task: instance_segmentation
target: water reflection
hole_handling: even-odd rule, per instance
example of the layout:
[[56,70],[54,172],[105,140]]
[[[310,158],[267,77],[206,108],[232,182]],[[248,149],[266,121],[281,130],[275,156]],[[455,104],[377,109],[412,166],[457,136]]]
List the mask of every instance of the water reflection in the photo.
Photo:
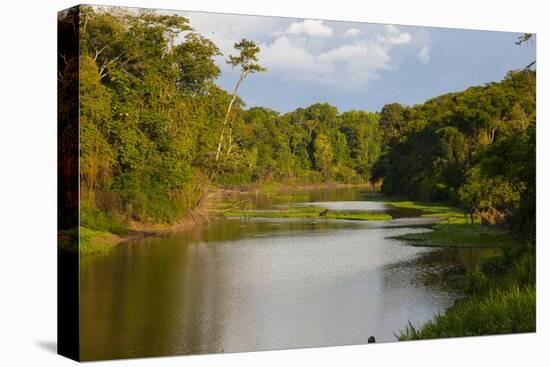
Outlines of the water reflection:
[[[378,341],[395,341],[394,334],[408,322],[420,324],[451,305],[459,295],[452,291],[418,280],[433,266],[444,266],[458,262],[468,263],[493,254],[489,250],[459,249],[444,251],[409,246],[388,237],[428,229],[368,223],[357,221],[318,220],[307,219],[225,220],[188,232],[142,239],[119,246],[110,254],[81,258],[81,339],[83,359],[98,359],[214,352],[228,352],[365,343],[369,335],[375,335]],[[363,196],[358,190],[337,195],[333,192],[310,194],[304,201],[335,199],[351,200]]]

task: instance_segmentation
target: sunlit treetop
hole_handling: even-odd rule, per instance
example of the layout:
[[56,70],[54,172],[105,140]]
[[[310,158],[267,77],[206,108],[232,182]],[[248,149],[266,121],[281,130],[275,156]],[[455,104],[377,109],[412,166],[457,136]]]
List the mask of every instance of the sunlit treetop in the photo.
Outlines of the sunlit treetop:
[[261,66],[257,63],[258,59],[257,55],[260,51],[260,48],[252,41],[243,39],[239,42],[234,44],[234,48],[240,52],[239,56],[230,55],[227,63],[234,68],[240,67],[242,73],[253,73],[266,71],[267,69]]

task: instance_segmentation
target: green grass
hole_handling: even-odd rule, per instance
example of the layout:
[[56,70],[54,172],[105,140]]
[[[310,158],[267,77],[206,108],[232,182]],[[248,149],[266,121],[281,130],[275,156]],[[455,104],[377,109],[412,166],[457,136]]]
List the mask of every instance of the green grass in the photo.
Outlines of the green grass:
[[385,201],[386,204],[397,208],[411,209],[415,209],[435,214],[438,213],[443,213],[447,214],[452,213],[463,213],[461,209],[451,206],[447,205],[437,202],[426,202],[404,201]]
[[476,220],[472,224],[468,214],[458,208],[439,203],[418,202],[408,201],[390,201],[385,204],[398,208],[415,209],[422,211],[421,217],[436,217],[441,218],[439,222],[431,227],[433,231],[421,233],[411,233],[393,237],[397,239],[409,241],[411,245],[433,247],[487,247],[510,246],[516,244],[516,242],[509,231],[497,227],[491,226],[481,225],[480,221]]
[[467,271],[457,289],[461,289],[466,296],[445,312],[438,315],[420,327],[415,327],[410,323],[396,335],[399,340],[409,340],[469,336],[532,332],[536,331],[536,254],[534,244],[528,243],[524,245],[505,248],[503,256],[487,259]]
[[[434,213],[427,213],[421,214],[421,217],[437,217],[441,218],[440,223],[451,224],[472,224],[469,217],[463,213],[459,212],[438,212]],[[479,224],[481,223],[479,219],[476,219],[473,224]]]
[[472,296],[444,313],[439,315],[419,328],[415,328],[411,323],[397,335],[398,340],[409,340],[454,337],[488,335],[529,332],[534,332],[536,328],[536,293],[534,285],[521,288],[517,285],[501,290],[495,290],[483,295]]
[[87,205],[82,205],[80,211],[80,216],[81,224],[87,228],[91,228],[97,231],[108,232],[121,236],[126,235],[128,232],[126,225],[123,221],[99,209],[91,207]]
[[76,228],[70,230],[60,231],[58,235],[58,246],[60,250],[71,252],[80,252],[80,255],[87,255],[105,252],[111,250],[119,240],[119,237],[107,231],[99,231],[80,226],[80,242],[78,238],[79,234]]
[[271,218],[320,218],[335,219],[358,220],[370,221],[381,220],[390,220],[392,219],[391,215],[383,213],[365,212],[352,212],[330,211],[324,216],[319,215],[326,209],[322,208],[293,208],[290,210],[258,211],[232,211],[224,212],[223,215],[227,217],[248,217]]
[[421,233],[410,233],[394,237],[394,238],[409,241],[416,246],[441,247],[486,247],[511,246],[516,243],[510,232],[498,228],[486,226],[479,224],[456,223],[450,222],[444,222],[433,225],[433,231]]
[[392,216],[388,214],[384,213],[362,212],[329,212],[326,216],[327,218],[334,219],[360,220],[370,221],[374,221],[391,220]]

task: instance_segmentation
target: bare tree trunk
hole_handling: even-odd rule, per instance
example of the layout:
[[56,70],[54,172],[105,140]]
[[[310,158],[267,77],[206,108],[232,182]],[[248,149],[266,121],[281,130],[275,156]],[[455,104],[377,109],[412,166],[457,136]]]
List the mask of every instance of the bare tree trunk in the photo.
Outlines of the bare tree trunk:
[[[195,202],[195,209],[197,209],[203,204],[206,197],[208,193],[209,188],[215,177],[219,173],[220,169],[219,163],[225,131],[229,118],[230,113],[237,96],[238,89],[241,83],[247,76],[248,72],[243,72],[240,77],[235,87],[229,104],[226,111],[225,117],[223,122],[218,144],[216,151],[215,164],[206,182],[200,195]],[[230,145],[226,154],[229,155],[232,147],[230,141]]]
[[204,203],[204,199],[206,198],[209,188],[214,178],[217,174],[218,172],[217,167],[214,167],[204,185],[202,191],[197,199],[196,199],[194,208],[198,210],[203,203]]
[[246,72],[243,72],[240,77],[235,87],[230,103],[227,108],[220,136],[216,154],[215,162],[218,162],[220,156],[223,139],[225,131],[225,128],[227,124],[232,107],[236,99],[238,89],[242,81],[246,78],[247,74]]

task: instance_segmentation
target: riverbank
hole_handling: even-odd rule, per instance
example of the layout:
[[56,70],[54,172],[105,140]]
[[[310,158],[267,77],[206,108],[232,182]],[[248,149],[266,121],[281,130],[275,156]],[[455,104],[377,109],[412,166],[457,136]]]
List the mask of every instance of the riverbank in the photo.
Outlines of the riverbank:
[[389,201],[385,204],[398,208],[415,209],[422,211],[421,217],[434,217],[439,218],[438,222],[430,227],[433,231],[419,233],[404,234],[393,238],[408,241],[412,246],[435,247],[507,247],[517,245],[518,241],[514,237],[512,232],[508,229],[495,226],[483,225],[479,219],[477,218],[472,221],[468,214],[458,208],[444,205],[440,203],[427,203],[407,201]]
[[[180,220],[170,223],[146,223],[130,221],[123,225],[100,212],[87,214],[95,220],[88,225],[81,226],[80,255],[87,255],[108,251],[118,244],[137,238],[173,232],[183,231],[207,224],[216,219],[236,217],[247,218],[259,217],[266,218],[314,218],[340,220],[385,221],[395,219],[396,212],[392,210],[385,212],[361,210],[331,210],[321,207],[297,207],[290,204],[307,201],[307,192],[312,190],[356,188],[365,189],[365,200],[380,202],[402,213],[408,211],[408,215],[435,219],[435,223],[426,224],[432,231],[422,233],[401,235],[395,238],[407,241],[413,246],[452,247],[481,247],[508,246],[514,243],[511,234],[500,228],[484,226],[478,221],[470,223],[467,214],[457,208],[440,203],[416,202],[388,198],[373,190],[374,186],[367,184],[356,185],[337,183],[310,183],[296,182],[280,183],[268,181],[260,184],[227,187],[213,186],[201,211],[190,211]],[[259,197],[267,197],[270,201],[286,203],[281,209],[257,210],[249,209],[250,203]],[[78,236],[74,232],[61,234],[76,241]],[[60,246],[65,249],[71,246]]]
[[462,282],[457,283],[466,296],[452,307],[438,315],[423,325],[407,325],[398,333],[397,337],[399,341],[454,337],[458,337],[536,332],[536,278],[535,251],[534,246],[526,245],[510,249],[502,256],[483,262],[471,270],[467,271]]
[[[237,210],[240,204],[238,199],[234,199],[233,208],[224,207],[223,203],[231,198],[238,198],[244,196],[254,196],[263,195],[280,199],[300,200],[301,191],[359,187],[371,190],[376,187],[368,183],[360,184],[348,184],[335,182],[317,183],[303,182],[298,180],[283,183],[269,181],[247,185],[233,186],[219,186],[213,185],[201,210],[195,210],[187,212],[184,217],[169,223],[149,223],[134,221],[123,222],[110,217],[96,209],[87,209],[91,211],[86,217],[94,219],[89,224],[80,226],[80,244],[78,237],[79,232],[76,228],[71,230],[61,231],[58,235],[59,248],[64,251],[78,252],[82,255],[89,255],[107,252],[119,244],[135,239],[167,233],[183,231],[206,225],[214,220],[226,217],[243,215]],[[329,219],[384,220],[390,219],[392,217],[378,213],[330,213]],[[320,211],[315,208],[308,212],[304,211],[300,213],[287,213],[288,217],[310,217],[319,216]],[[247,214],[248,218],[255,214]]]
[[441,276],[447,286],[457,289],[465,294],[464,298],[455,303],[453,307],[438,315],[423,325],[406,325],[397,336],[399,341],[452,337],[534,332],[536,328],[535,250],[533,245],[523,243],[514,237],[511,231],[494,226],[482,225],[478,219],[472,223],[468,215],[456,208],[446,207],[436,203],[397,202],[386,203],[398,207],[419,209],[423,211],[422,217],[438,216],[442,220],[431,226],[432,231],[427,232],[401,235],[394,238],[406,241],[413,246],[436,247],[458,247],[469,248],[500,247],[504,249],[504,255],[487,260],[476,265],[464,273]]
[[87,227],[83,226],[74,229],[61,231],[58,234],[58,248],[63,251],[74,252],[78,252],[82,256],[103,253],[109,251],[119,244],[132,240],[141,238],[169,233],[189,230],[199,226],[208,224],[216,215],[212,213],[188,213],[184,218],[174,223],[160,224],[156,224],[136,222],[132,222],[121,234],[117,234],[104,230],[91,229]]
[[[505,252],[505,256],[493,258],[470,268],[454,268],[444,274],[430,274],[448,287],[456,289],[466,296],[452,307],[424,325],[405,325],[398,337],[403,340],[530,331],[534,330],[534,254],[525,255],[528,251],[513,237],[512,233],[502,228],[484,225],[477,219],[472,223],[469,215],[458,208],[439,203],[414,202],[385,197],[377,192],[369,191],[369,185],[360,185],[360,195],[351,200],[375,201],[377,205],[367,205],[366,208],[391,208],[380,212],[361,210],[344,211],[335,209],[326,203],[322,195],[318,206],[309,206],[311,191],[326,189],[341,189],[359,187],[345,184],[287,185],[269,183],[265,186],[259,185],[244,187],[214,187],[208,198],[203,213],[191,212],[180,222],[155,225],[133,222],[127,227],[127,233],[120,235],[111,232],[80,227],[80,255],[96,254],[109,251],[119,244],[132,239],[164,233],[189,230],[201,225],[206,225],[216,218],[234,217],[295,218],[313,218],[337,220],[388,221],[404,216],[406,220],[413,218],[435,219],[432,223],[417,223],[432,230],[420,233],[410,233],[394,237],[413,246],[461,248],[499,247]],[[268,197],[269,206],[256,207],[254,200],[263,200]],[[475,315],[482,315],[491,322],[487,325]],[[343,202],[349,205],[347,196]],[[525,308],[526,312],[515,312]],[[333,208],[329,210],[322,205]]]

